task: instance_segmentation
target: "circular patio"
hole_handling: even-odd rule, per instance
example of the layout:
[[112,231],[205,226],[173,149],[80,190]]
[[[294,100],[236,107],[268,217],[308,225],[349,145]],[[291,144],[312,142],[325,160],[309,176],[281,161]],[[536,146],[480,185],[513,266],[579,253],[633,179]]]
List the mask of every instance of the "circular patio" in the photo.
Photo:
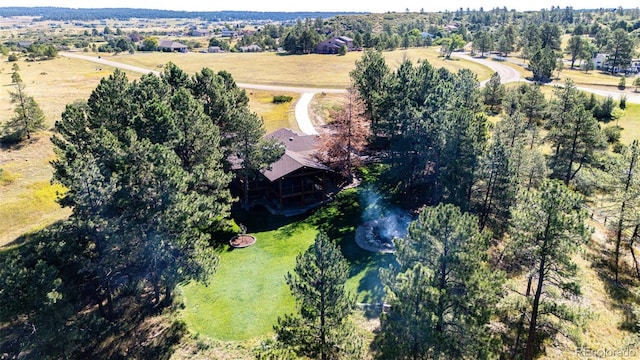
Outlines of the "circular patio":
[[256,238],[252,235],[244,234],[240,234],[242,235],[237,235],[232,238],[229,242],[231,247],[238,248],[243,248],[248,247],[256,243]]

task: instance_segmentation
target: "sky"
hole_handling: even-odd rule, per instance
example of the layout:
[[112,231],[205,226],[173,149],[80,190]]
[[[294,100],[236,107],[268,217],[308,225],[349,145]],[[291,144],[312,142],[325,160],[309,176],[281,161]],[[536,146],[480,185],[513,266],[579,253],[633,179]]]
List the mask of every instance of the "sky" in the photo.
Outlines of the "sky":
[[[115,8],[119,7],[128,8],[146,8],[172,10],[203,11],[237,10],[254,11],[343,11],[374,12],[378,13],[390,11],[403,12],[407,9],[413,12],[423,11],[434,11],[455,10],[459,8],[478,9],[482,6],[485,10],[505,6],[509,9],[523,10],[538,10],[555,6],[565,7],[570,6],[576,9],[608,7],[612,8],[620,6],[624,8],[635,8],[640,6],[640,2],[636,0],[615,0],[609,1],[597,0],[539,0],[535,1],[475,0],[449,0],[445,1],[421,0],[321,0],[317,1],[301,0],[272,0],[210,1],[192,0],[181,1],[171,0],[139,1],[123,0],[96,1],[77,0],[21,0],[17,2],[12,2],[9,6],[47,6],[78,8]],[[9,4],[2,5],[6,0],[1,0],[0,6],[8,6]]]

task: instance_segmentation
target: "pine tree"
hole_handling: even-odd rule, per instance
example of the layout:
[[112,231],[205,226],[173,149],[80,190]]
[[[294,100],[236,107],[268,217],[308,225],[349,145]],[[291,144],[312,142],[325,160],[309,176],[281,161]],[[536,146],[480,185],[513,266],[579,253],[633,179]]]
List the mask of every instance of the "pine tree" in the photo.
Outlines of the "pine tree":
[[556,177],[561,179],[568,185],[569,183],[584,166],[592,163],[598,150],[604,150],[605,144],[603,135],[596,120],[589,111],[585,109],[583,104],[579,103],[575,107],[560,115],[554,115],[563,121],[554,123],[558,126],[553,126],[549,132],[548,137],[554,150],[551,160],[551,167]]
[[106,317],[112,317],[112,295],[117,294],[115,280],[127,276],[132,283],[145,282],[153,287],[155,303],[159,302],[162,289],[167,302],[171,301],[172,291],[178,282],[187,279],[205,280],[215,269],[217,258],[210,247],[211,233],[225,223],[232,201],[228,188],[232,175],[224,172],[219,130],[204,112],[202,104],[193,96],[179,68],[170,71],[171,76],[159,77],[149,73],[131,84],[120,70],[101,81],[86,103],[69,104],[56,124],[57,134],[52,138],[58,158],[54,163],[54,179],[70,190],[59,200],[63,205],[73,207],[71,222],[76,228],[79,246],[84,247],[84,270],[92,280],[96,300],[102,310],[103,301],[107,302]]
[[298,255],[293,273],[287,273],[286,280],[296,301],[299,311],[296,315],[290,314],[278,319],[278,324],[274,326],[278,341],[286,347],[294,350],[298,355],[325,360],[332,359],[351,358],[358,359],[361,355],[361,339],[354,335],[354,328],[348,320],[355,302],[352,295],[345,290],[345,282],[349,275],[349,265],[337,246],[323,233],[319,233],[316,237],[314,244],[304,253]]
[[380,51],[366,50],[361,59],[355,62],[355,67],[350,73],[350,77],[355,88],[365,104],[366,114],[371,122],[371,130],[374,136],[379,136],[381,128],[381,117],[383,102],[383,98],[386,94],[388,81],[391,71],[385,61],[384,57]]
[[565,53],[569,54],[571,58],[571,69],[575,68],[574,67],[575,61],[579,58],[583,51],[583,47],[586,40],[583,40],[582,36],[578,35],[573,35],[569,40],[566,48]]
[[[511,241],[507,246],[514,265],[518,264],[524,273],[528,275],[529,282],[525,300],[528,305],[523,312],[522,327],[525,319],[529,319],[524,358],[530,360],[537,354],[541,341],[541,330],[545,329],[548,334],[567,322],[575,322],[578,316],[574,310],[565,300],[580,294],[580,286],[575,280],[577,267],[570,257],[588,240],[589,230],[585,225],[586,213],[581,207],[583,198],[557,181],[547,180],[541,184],[540,189],[526,192],[522,200],[512,213]],[[520,352],[520,330],[514,348],[515,353]]]
[[15,91],[10,91],[10,102],[16,105],[14,111],[15,115],[4,124],[3,132],[6,137],[19,141],[26,139],[30,139],[32,134],[40,130],[44,130],[45,126],[44,122],[45,118],[44,114],[38,104],[32,96],[28,96],[24,91],[25,87],[17,72],[14,72],[18,76],[12,77],[15,87]]
[[495,113],[496,111],[495,107],[501,104],[503,99],[505,95],[505,88],[501,81],[500,75],[495,71],[486,85],[483,91],[484,103],[490,106],[491,111]]
[[[640,277],[640,273],[631,241],[634,241],[638,231],[637,227],[640,222],[640,213],[637,212],[640,207],[640,181],[636,175],[640,167],[640,145],[638,140],[634,140],[631,145],[627,148],[619,162],[614,165],[611,170],[614,182],[613,186],[614,190],[611,195],[611,199],[615,206],[614,211],[611,215],[615,220],[609,223],[614,236],[615,245],[613,266],[616,281],[619,281],[620,265],[620,257],[622,250],[622,245],[626,242],[633,256],[638,277]],[[624,233],[635,229],[631,238]]]
[[238,160],[241,171],[243,187],[243,206],[247,211],[249,207],[249,180],[259,171],[265,169],[284,154],[284,145],[273,139],[264,138],[265,130],[263,124],[263,120],[254,113],[242,112],[236,119],[235,131],[233,135],[234,142],[231,151],[233,155]]
[[497,345],[496,340],[487,327],[501,293],[502,277],[500,271],[491,271],[487,265],[489,233],[479,231],[476,216],[464,214],[454,205],[441,205],[425,208],[417,220],[410,224],[407,238],[396,240],[396,256],[398,264],[382,274],[388,289],[387,301],[391,306],[390,313],[381,315],[381,333],[379,337],[382,358],[397,359],[458,358],[490,358]]

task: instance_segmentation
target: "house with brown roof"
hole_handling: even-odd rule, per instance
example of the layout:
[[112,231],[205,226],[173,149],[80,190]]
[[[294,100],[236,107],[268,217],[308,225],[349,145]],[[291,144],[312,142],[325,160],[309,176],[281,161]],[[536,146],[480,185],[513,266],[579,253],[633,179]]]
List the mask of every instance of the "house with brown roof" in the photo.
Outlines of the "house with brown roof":
[[159,43],[158,48],[160,51],[171,52],[183,52],[183,53],[188,51],[188,46],[181,43],[170,40],[161,40]]
[[[265,136],[274,139],[284,144],[285,154],[268,168],[255,175],[249,182],[248,190],[249,202],[249,207],[262,206],[273,214],[292,215],[303,213],[320,205],[330,199],[331,194],[336,191],[334,174],[329,168],[315,159],[318,135],[304,135],[289,129],[282,128]],[[238,190],[243,188],[242,180],[239,176],[236,180]],[[242,190],[237,194],[242,197]]]
[[351,51],[355,50],[353,39],[345,36],[341,36],[337,37],[334,37],[327,40],[321,42],[317,45],[315,49],[316,53],[323,54],[338,54],[343,45],[346,47],[347,51]]

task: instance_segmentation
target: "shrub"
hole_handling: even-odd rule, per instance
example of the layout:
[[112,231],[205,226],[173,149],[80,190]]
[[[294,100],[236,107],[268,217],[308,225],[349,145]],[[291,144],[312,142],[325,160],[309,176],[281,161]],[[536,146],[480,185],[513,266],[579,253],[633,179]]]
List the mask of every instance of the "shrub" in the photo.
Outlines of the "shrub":
[[618,84],[618,88],[622,90],[624,90],[626,87],[626,77],[622,76],[624,77],[621,77]]
[[626,147],[624,144],[618,142],[613,145],[613,147],[612,151],[615,153],[621,154]]
[[596,119],[600,121],[607,122],[612,120],[613,116],[613,111],[615,107],[614,101],[612,97],[608,96],[607,98],[603,99],[604,100],[593,108],[593,114]]
[[18,56],[14,54],[10,54],[8,57],[8,61],[11,62],[19,61],[18,60]]
[[626,108],[626,105],[627,97],[623,95],[623,96],[620,97],[619,104],[619,108],[623,110],[627,109]]
[[610,127],[605,127],[603,131],[608,143],[612,144],[617,143],[619,142],[621,135],[621,127],[617,126],[608,126]]
[[290,102],[294,99],[293,98],[292,96],[280,95],[276,95],[275,97],[274,95],[272,102],[278,104],[289,102]]

